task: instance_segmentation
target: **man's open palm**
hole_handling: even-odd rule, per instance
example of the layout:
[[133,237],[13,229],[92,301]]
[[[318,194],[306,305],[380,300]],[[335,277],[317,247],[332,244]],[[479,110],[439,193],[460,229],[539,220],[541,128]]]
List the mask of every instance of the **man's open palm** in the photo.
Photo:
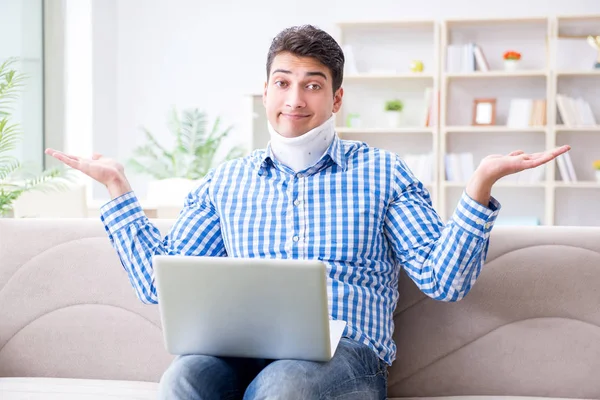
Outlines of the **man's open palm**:
[[517,173],[527,169],[535,168],[552,160],[564,153],[570,150],[570,146],[566,145],[548,151],[529,154],[522,151],[516,151],[506,155],[491,155],[484,158],[480,163],[479,167],[487,176],[492,177],[496,180],[508,175]]
[[80,171],[95,180],[105,185],[108,185],[113,182],[124,176],[124,169],[122,165],[116,161],[96,153],[89,159],[66,154],[50,148],[46,149],[45,153],[57,159],[70,167]]

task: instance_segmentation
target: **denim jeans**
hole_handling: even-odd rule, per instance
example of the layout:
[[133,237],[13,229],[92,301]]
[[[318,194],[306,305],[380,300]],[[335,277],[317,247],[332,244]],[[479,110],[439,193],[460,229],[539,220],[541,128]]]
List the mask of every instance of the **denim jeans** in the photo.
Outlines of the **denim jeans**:
[[329,362],[316,362],[296,360],[272,360],[237,358],[225,358],[197,355],[189,355],[176,358],[160,380],[159,399],[216,400],[241,399],[245,400],[270,399],[281,399],[292,400],[299,399],[380,400],[386,398],[387,388],[387,365],[367,346],[346,338],[342,338],[334,356]]

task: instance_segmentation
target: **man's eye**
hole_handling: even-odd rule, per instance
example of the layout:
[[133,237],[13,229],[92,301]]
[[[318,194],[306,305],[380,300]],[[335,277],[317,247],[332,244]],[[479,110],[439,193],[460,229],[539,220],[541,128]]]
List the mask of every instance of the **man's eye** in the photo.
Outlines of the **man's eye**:
[[280,81],[276,81],[275,84],[276,86],[280,87],[284,87],[288,84],[286,82]]
[[322,87],[320,85],[316,84],[309,84],[307,87],[308,89],[313,90],[318,90]]

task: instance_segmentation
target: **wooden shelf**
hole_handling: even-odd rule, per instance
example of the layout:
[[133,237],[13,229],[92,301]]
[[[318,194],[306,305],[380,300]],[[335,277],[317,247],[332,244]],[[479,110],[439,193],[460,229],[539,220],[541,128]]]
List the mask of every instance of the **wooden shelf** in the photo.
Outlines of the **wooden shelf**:
[[599,132],[600,134],[600,125],[588,126],[579,126],[571,127],[563,125],[557,125],[555,129],[556,129],[556,132]]
[[557,77],[566,76],[600,76],[600,69],[594,69],[590,70],[569,70],[557,71],[556,73]]
[[[544,182],[530,183],[506,182],[498,181],[493,187],[516,188],[544,188],[548,185]],[[467,186],[467,182],[463,182],[443,181],[442,183],[444,187],[451,188],[463,188]]]
[[344,75],[344,81],[371,80],[401,80],[405,79],[420,80],[433,80],[434,77],[433,74],[422,72],[418,72],[414,73],[388,74],[367,73]]
[[447,26],[453,28],[466,25],[468,26],[491,25],[499,25],[530,24],[546,24],[549,18],[545,17],[516,17],[514,18],[451,18],[444,21]]
[[361,28],[374,29],[401,28],[433,28],[436,22],[437,21],[431,20],[402,20],[400,21],[349,21],[335,24],[340,28],[345,29]]
[[600,183],[599,183],[595,181],[589,181],[569,182],[565,182],[556,181],[554,184],[556,188],[596,188],[600,189]]
[[548,70],[529,70],[507,71],[498,70],[496,71],[482,71],[459,73],[445,73],[442,75],[448,79],[471,79],[494,78],[514,78],[537,77],[547,77],[549,73]]
[[513,132],[517,133],[528,132],[535,132],[546,133],[547,128],[542,126],[536,127],[515,128],[504,126],[498,125],[493,126],[446,126],[443,130],[447,133],[479,133],[477,132],[486,133],[509,133]]
[[434,128],[428,127],[413,127],[391,128],[359,128],[337,127],[336,130],[339,134],[347,133],[348,134],[359,134],[363,133],[384,134],[397,134],[416,133],[431,134],[434,132]]

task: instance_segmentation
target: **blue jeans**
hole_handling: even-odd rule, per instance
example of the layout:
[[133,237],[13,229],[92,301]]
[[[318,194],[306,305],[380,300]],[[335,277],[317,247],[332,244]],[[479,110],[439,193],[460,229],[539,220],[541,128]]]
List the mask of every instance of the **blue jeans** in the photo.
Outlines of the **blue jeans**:
[[367,346],[346,338],[342,338],[334,356],[328,363],[294,360],[272,360],[216,357],[197,355],[189,355],[176,358],[160,380],[159,399],[216,400],[241,399],[245,400],[272,399],[341,399],[379,400],[387,398],[387,365]]

